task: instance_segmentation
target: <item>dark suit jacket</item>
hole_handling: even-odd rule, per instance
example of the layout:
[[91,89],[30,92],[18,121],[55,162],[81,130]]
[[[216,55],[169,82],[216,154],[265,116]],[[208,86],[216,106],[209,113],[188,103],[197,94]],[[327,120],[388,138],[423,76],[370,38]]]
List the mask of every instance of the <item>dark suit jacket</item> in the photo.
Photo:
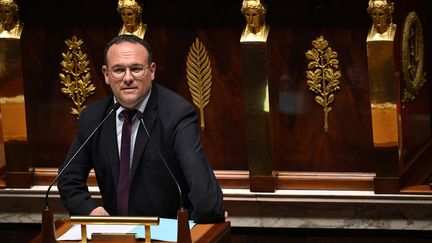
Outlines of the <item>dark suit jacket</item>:
[[[198,114],[194,107],[180,96],[169,90],[153,82],[153,88],[144,112],[144,121],[153,141],[164,157],[172,172],[180,184],[186,206],[192,219],[199,223],[212,222],[223,220],[223,195],[208,161],[200,141],[200,132],[198,122]],[[87,215],[97,206],[91,198],[86,182],[90,170],[94,168],[98,184],[105,208],[110,215],[116,215],[116,192],[119,170],[119,155],[117,141],[115,112],[113,112],[93,136],[60,177],[58,183],[60,194],[65,206],[71,215]],[[176,185],[160,157],[146,134],[142,124],[140,124],[136,140],[131,170],[131,184],[129,196],[129,215],[144,216],[157,216],[171,218],[175,218],[179,205],[179,193]],[[88,106],[80,115],[78,133],[71,146],[65,160],[67,162],[89,136],[96,127],[108,113],[113,104],[113,97],[107,97]]]

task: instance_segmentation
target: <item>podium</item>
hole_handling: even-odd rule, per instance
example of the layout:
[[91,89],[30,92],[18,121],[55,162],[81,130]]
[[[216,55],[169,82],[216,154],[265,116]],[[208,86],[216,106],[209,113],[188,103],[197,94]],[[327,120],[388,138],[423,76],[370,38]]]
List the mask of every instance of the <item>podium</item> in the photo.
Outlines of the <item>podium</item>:
[[[226,243],[230,242],[230,221],[225,222],[212,224],[196,224],[191,230],[191,234],[192,242],[197,243]],[[60,236],[70,229],[74,224],[69,220],[59,220],[55,222],[56,230],[56,235]],[[37,236],[30,241],[30,243],[40,243],[42,235],[38,234]],[[81,241],[57,241],[60,243],[72,243],[79,242]],[[137,239],[136,242],[144,242],[144,239]],[[105,242],[117,242],[114,240],[110,241]],[[154,242],[165,242],[163,241],[151,241]]]

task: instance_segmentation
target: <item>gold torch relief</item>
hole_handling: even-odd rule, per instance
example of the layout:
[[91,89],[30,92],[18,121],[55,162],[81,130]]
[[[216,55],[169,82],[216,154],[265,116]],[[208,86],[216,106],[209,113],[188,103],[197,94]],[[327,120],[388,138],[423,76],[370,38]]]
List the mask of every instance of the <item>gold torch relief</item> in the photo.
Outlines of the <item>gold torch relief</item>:
[[307,79],[307,83],[309,86],[309,90],[317,94],[315,97],[316,102],[323,107],[324,115],[324,128],[325,132],[328,132],[328,113],[333,109],[329,106],[334,100],[334,96],[333,92],[340,89],[339,84],[340,83],[339,79],[341,75],[340,71],[337,71],[338,67],[337,53],[333,51],[326,40],[321,36],[312,42],[314,48],[305,53],[307,59],[311,60],[308,65],[309,71],[306,71]]
[[93,94],[96,88],[91,82],[90,68],[88,68],[89,62],[87,59],[87,54],[83,53],[81,49],[81,45],[83,44],[83,40],[78,40],[76,36],[73,36],[72,38],[65,41],[68,48],[66,53],[62,53],[63,59],[61,63],[63,73],[59,73],[59,76],[64,87],[60,90],[67,96],[72,100],[76,107],[77,108],[71,108],[71,114],[79,116],[82,110],[86,107],[84,103],[87,97]]
[[208,104],[210,100],[211,86],[212,73],[210,61],[205,48],[197,37],[195,41],[190,48],[187,59],[186,68],[189,90],[191,94],[194,104],[199,108],[200,114],[200,125],[202,130],[204,130],[205,124],[204,113],[204,109]]

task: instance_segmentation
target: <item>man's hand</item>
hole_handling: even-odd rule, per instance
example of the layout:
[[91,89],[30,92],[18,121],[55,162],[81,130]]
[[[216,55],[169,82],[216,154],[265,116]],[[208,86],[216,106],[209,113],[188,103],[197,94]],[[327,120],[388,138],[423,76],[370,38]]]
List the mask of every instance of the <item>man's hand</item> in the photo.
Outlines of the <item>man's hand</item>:
[[109,215],[106,210],[102,207],[100,207],[100,206],[96,208],[90,212],[90,216],[109,216]]

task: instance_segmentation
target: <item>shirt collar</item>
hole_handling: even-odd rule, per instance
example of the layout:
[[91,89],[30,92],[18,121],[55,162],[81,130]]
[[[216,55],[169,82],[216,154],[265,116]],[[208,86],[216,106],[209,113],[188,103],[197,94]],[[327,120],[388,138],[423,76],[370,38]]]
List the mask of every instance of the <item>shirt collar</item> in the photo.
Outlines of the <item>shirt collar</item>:
[[[136,107],[133,108],[137,109],[143,113],[144,113],[145,108],[147,104],[152,91],[151,88],[148,94],[142,101],[138,103]],[[123,110],[125,110],[125,108],[121,106],[117,109],[116,113],[117,117],[118,117],[122,116],[120,115]],[[114,95],[113,97],[115,104],[117,101]]]

